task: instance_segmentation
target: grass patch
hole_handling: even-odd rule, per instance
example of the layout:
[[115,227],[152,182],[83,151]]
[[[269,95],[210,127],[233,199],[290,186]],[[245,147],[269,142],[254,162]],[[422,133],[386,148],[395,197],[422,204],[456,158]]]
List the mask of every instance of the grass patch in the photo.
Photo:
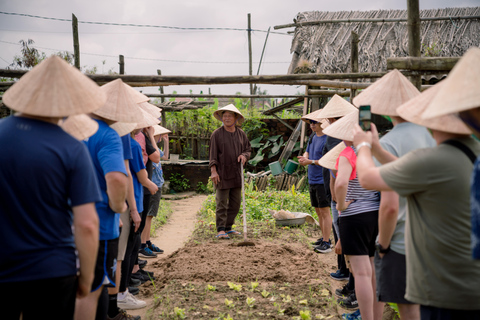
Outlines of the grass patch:
[[158,211],[157,216],[152,219],[152,221],[150,233],[151,237],[154,237],[157,229],[165,224],[172,213],[173,211],[169,202],[164,200],[162,201],[161,199]]

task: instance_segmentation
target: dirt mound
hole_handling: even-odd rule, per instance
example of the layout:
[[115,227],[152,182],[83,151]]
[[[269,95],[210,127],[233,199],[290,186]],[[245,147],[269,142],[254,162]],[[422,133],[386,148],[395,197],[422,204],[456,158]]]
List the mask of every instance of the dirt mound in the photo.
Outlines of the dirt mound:
[[319,277],[319,271],[329,267],[320,259],[322,257],[300,244],[291,243],[287,244],[280,244],[264,241],[256,241],[254,247],[238,247],[227,241],[216,241],[210,243],[198,244],[190,243],[167,258],[153,264],[157,275],[157,283],[165,283],[173,279],[192,282],[200,281],[204,282],[233,281],[243,282],[254,281],[265,281],[281,283],[286,282],[305,282]]

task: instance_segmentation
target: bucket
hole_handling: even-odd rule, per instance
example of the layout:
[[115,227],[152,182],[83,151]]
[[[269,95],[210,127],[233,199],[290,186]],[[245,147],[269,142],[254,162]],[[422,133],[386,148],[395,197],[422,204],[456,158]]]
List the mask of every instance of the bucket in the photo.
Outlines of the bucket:
[[170,161],[173,163],[177,163],[179,159],[179,154],[170,154]]
[[292,160],[288,160],[287,164],[285,166],[284,171],[288,173],[288,174],[292,174],[297,169],[299,164],[296,162]]
[[277,161],[276,161],[269,164],[269,167],[273,176],[278,175],[282,173],[282,171],[281,164]]

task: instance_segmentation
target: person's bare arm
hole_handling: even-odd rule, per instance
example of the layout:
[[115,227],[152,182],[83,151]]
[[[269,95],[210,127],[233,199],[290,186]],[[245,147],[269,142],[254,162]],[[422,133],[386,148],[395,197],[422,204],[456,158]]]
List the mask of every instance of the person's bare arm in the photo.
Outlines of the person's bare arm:
[[81,298],[86,296],[91,290],[91,286],[94,279],[94,271],[96,263],[99,240],[99,219],[93,202],[81,205],[72,207],[73,214],[74,236],[76,248],[78,252],[78,256],[80,265],[80,273],[78,279],[77,297]]
[[123,172],[114,171],[106,174],[105,176],[107,188],[107,193],[109,200],[109,206],[114,212],[119,213],[123,212],[127,209],[126,200],[128,188],[128,178]]
[[160,159],[160,153],[157,145],[155,142],[153,134],[154,134],[154,128],[152,127],[148,127],[144,129],[144,131],[147,135],[149,140],[150,140],[151,145],[156,149],[156,151],[149,155],[148,156],[148,157],[152,162],[159,163]]
[[[381,194],[378,223],[379,232],[378,235],[378,242],[384,249],[390,246],[391,239],[395,230],[398,215],[399,203],[399,197],[397,193],[393,191],[383,191]],[[379,254],[382,256],[384,254]]]
[[[332,175],[334,174],[330,174],[330,180],[329,185],[331,193],[332,199],[335,202],[337,202],[336,194],[335,189],[335,184],[336,178]],[[333,169],[332,172],[333,170],[336,175],[336,173]]]
[[220,176],[218,174],[217,170],[216,165],[214,165],[210,167],[211,173],[211,177],[212,181],[216,186],[220,181]]
[[167,160],[169,159],[169,139],[168,134],[166,134],[162,136],[162,140],[164,141],[164,154],[162,158],[160,159]]
[[309,158],[309,154],[310,153],[306,152],[302,155],[304,156],[298,156],[298,158],[300,165],[304,166],[309,165],[314,163],[314,160],[310,160]]
[[152,195],[156,193],[158,190],[158,186],[149,179],[148,178],[148,174],[146,170],[144,168],[136,173],[138,179],[141,184],[149,190]]
[[130,210],[130,216],[135,226],[135,231],[137,231],[139,227],[141,222],[141,218],[138,212],[135,199],[133,181],[129,165],[129,160],[125,160],[125,164],[128,176],[128,187],[127,196],[126,198],[128,206]]
[[346,198],[349,180],[351,174],[353,169],[349,162],[347,158],[340,156],[339,161],[337,175],[335,182],[335,191],[337,202],[337,210],[342,211],[348,208],[348,206],[352,201],[346,202]]

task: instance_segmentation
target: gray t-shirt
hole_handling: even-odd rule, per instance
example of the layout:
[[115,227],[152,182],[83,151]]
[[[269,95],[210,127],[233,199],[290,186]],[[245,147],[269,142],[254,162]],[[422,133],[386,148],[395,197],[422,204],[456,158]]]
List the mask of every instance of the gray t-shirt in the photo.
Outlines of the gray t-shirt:
[[[388,133],[380,139],[381,147],[397,157],[401,157],[413,150],[418,149],[435,147],[436,143],[426,128],[409,122],[404,122],[398,124]],[[399,197],[399,206],[397,222],[390,244],[392,250],[398,253],[405,255],[405,247],[404,234],[407,206],[407,201],[405,197]]]
[[[408,206],[405,233],[407,273],[407,285],[405,299],[423,305],[450,309],[471,310],[480,308],[480,260],[473,261],[471,257],[470,236],[471,229],[469,193],[472,164],[469,158],[457,148],[446,144],[442,144],[434,148],[415,150],[395,161],[381,167],[380,173],[384,181],[400,195],[406,197]],[[466,145],[476,154],[480,154],[480,144],[472,138],[457,139]]]

